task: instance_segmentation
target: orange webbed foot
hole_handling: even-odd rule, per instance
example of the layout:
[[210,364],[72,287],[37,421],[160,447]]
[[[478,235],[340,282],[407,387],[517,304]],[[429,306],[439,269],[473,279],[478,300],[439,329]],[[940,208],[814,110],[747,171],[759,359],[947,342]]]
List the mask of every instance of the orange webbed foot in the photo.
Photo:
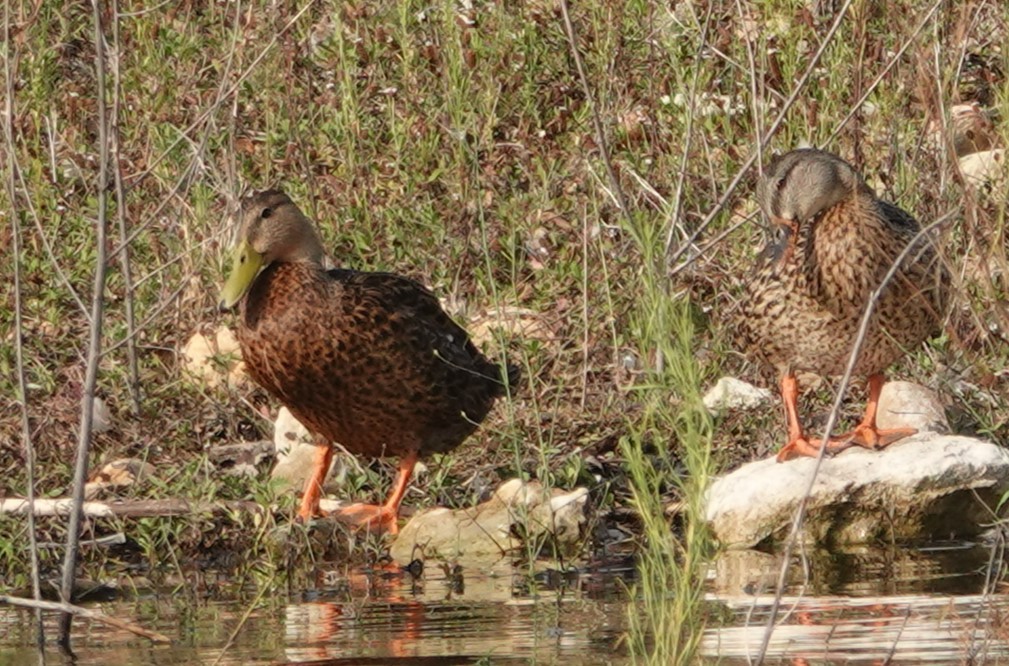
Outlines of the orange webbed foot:
[[848,433],[837,438],[849,441],[854,445],[873,450],[879,450],[899,440],[917,433],[917,429],[909,428],[877,429],[876,424],[878,405],[884,382],[882,374],[876,374],[869,377],[868,384],[868,390],[869,394],[865,414],[861,423]]
[[389,534],[394,535],[398,533],[398,511],[386,505],[378,505],[359,503],[355,503],[329,514],[340,522],[352,526],[356,529],[368,531],[379,534]]
[[911,428],[878,429],[872,425],[860,424],[854,430],[839,437],[839,439],[850,441],[852,445],[856,445],[867,449],[878,450],[884,448],[897,441],[917,433],[917,429]]
[[[819,455],[822,440],[810,440],[803,437],[798,437],[790,440],[778,453],[776,458],[779,463],[796,458],[803,457],[818,457]],[[841,440],[836,440],[832,439],[827,444],[826,451],[826,455],[830,456],[841,452],[852,446],[852,442]]]

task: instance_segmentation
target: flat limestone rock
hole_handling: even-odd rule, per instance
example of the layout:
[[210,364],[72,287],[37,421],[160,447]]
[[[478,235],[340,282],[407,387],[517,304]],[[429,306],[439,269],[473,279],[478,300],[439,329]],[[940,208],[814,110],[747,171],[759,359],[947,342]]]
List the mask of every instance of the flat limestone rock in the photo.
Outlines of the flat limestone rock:
[[583,487],[567,492],[555,489],[549,492],[537,482],[525,482],[515,478],[500,486],[489,501],[472,508],[455,510],[436,508],[416,514],[400,532],[390,550],[393,559],[402,566],[417,558],[442,560],[467,565],[490,566],[527,544],[534,548],[550,539],[561,549],[575,545],[580,537],[580,529],[586,518],[585,510],[589,492]]
[[[855,447],[823,461],[811,492],[803,536],[805,543],[828,545],[866,543],[880,538],[897,539],[967,537],[980,533],[992,519],[992,511],[1003,491],[1009,488],[1009,451],[994,444],[973,438],[926,432],[906,438],[878,452]],[[717,540],[727,548],[748,548],[763,543],[775,545],[787,536],[797,507],[807,487],[816,462],[810,457],[779,463],[771,458],[747,464],[713,482],[707,493],[706,517]]]

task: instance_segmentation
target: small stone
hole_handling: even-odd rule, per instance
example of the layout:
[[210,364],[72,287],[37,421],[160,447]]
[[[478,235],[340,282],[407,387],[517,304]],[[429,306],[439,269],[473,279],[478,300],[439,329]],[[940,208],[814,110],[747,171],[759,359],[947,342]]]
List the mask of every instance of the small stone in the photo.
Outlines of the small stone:
[[139,459],[133,458],[125,458],[112,461],[104,465],[90,476],[84,490],[85,499],[90,500],[94,499],[106,491],[119,490],[129,487],[153,475],[154,470],[153,466]]
[[893,381],[885,384],[879,398],[877,412],[877,427],[881,429],[914,428],[921,432],[934,432],[946,435],[951,430],[943,406],[937,393],[929,388],[911,382],[901,381]]
[[971,103],[954,105],[950,111],[950,123],[955,155],[960,157],[988,150],[993,147],[996,134],[992,120],[976,101]]
[[244,361],[242,362],[239,344],[232,331],[227,326],[219,326],[210,337],[200,333],[194,334],[187,342],[182,351],[182,357],[185,370],[192,376],[205,382],[209,387],[214,388],[222,384],[234,387],[245,381]]
[[968,186],[975,188],[980,188],[990,184],[994,189],[1006,181],[1005,150],[1000,148],[965,155],[959,158],[958,162],[959,168]]
[[97,434],[109,431],[112,427],[112,415],[104,399],[95,396],[92,407],[92,432]]
[[468,327],[471,339],[479,348],[493,341],[497,335],[505,338],[516,337],[546,341],[553,338],[553,334],[543,317],[535,311],[525,308],[506,306],[490,309],[472,318]]
[[736,378],[727,376],[719,379],[715,386],[707,392],[703,398],[703,404],[713,416],[722,412],[754,408],[773,400],[773,393],[767,389],[760,388]]

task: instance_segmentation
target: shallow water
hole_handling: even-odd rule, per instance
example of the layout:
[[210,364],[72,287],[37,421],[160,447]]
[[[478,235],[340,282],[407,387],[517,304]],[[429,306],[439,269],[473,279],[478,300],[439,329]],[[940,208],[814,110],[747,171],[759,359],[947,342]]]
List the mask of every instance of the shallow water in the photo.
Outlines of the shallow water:
[[[286,589],[264,594],[257,605],[251,596],[242,601],[206,600],[214,595],[204,588],[198,600],[187,587],[172,593],[143,592],[127,600],[90,605],[107,613],[171,636],[173,644],[161,646],[93,621],[76,619],[73,640],[79,664],[360,664],[630,664],[619,638],[626,628],[626,589],[632,578],[629,568],[530,578],[512,573],[451,576],[432,566],[421,578],[390,571],[338,573],[321,571],[316,588],[289,596]],[[1009,663],[1009,595],[980,596],[989,551],[971,544],[949,543],[913,547],[854,550],[795,559],[766,663]],[[713,567],[708,585],[710,606],[725,625],[706,629],[702,649],[709,663],[740,664],[755,653],[762,639],[771,598],[765,589],[777,574],[778,558],[749,552]],[[0,607],[0,664],[38,664],[31,646],[31,614]],[[49,636],[55,635],[55,616],[47,620]],[[46,663],[66,663],[55,651]]]
[[[299,595],[288,602],[265,601],[250,611],[251,602],[217,601],[195,604],[179,596],[151,594],[136,600],[91,605],[107,614],[129,620],[174,639],[171,646],[154,645],[128,632],[87,620],[75,620],[72,640],[79,664],[210,664],[295,663],[342,664],[569,664],[608,665],[628,662],[616,645],[624,627],[624,603],[619,596],[624,584],[617,575],[570,576],[539,580],[539,591],[531,592],[525,578],[510,575],[449,577],[436,570],[417,580],[407,573],[367,572],[341,576],[322,576],[333,583]],[[0,664],[37,664],[37,657],[31,649],[30,613],[0,608]],[[55,617],[47,619],[47,634],[55,635]],[[50,663],[60,663],[62,658],[53,651]],[[548,587],[563,583],[565,590],[551,591]],[[241,623],[231,645],[223,649]]]

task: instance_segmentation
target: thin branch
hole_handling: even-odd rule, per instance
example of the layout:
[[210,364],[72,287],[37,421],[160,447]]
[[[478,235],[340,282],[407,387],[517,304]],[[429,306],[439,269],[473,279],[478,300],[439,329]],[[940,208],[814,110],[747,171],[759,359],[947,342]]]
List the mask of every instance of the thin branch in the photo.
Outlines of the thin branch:
[[764,115],[761,111],[761,102],[763,101],[758,92],[758,76],[752,41],[750,37],[751,32],[747,29],[746,14],[739,0],[735,0],[739,23],[742,27],[743,37],[747,58],[751,103],[751,112],[753,117],[756,148],[757,165],[763,164],[763,143],[758,129],[763,126]]
[[[682,209],[682,196],[687,174],[687,164],[692,146],[695,101],[697,97],[697,89],[701,67],[695,67],[693,73],[687,104],[690,110],[687,115],[682,152],[673,200],[674,209],[670,218],[670,227],[667,237],[664,254],[668,255],[672,245],[674,232],[677,228],[677,222],[680,218]],[[701,33],[699,50],[703,49],[708,43],[708,34],[711,18],[712,7],[709,5]]]
[[175,498],[151,500],[86,501],[75,504],[70,498],[38,498],[30,510],[27,501],[19,498],[2,498],[0,502],[0,515],[23,515],[30,512],[37,516],[63,516],[70,515],[76,507],[83,515],[92,518],[120,518],[163,517],[242,512],[263,515],[269,510],[254,502],[246,500],[208,502]]
[[40,612],[44,610],[59,611],[66,615],[77,615],[109,625],[132,633],[158,643],[171,643],[171,639],[164,635],[144,628],[130,622],[101,613],[96,610],[75,605],[68,603],[27,599],[6,595],[0,595],[0,603],[15,606],[33,608]]
[[596,139],[605,166],[607,170],[613,194],[622,213],[629,220],[630,212],[611,160],[596,102],[589,84],[584,68],[577,42],[577,37],[574,26],[570,18],[567,0],[561,0],[560,4],[564,21],[565,28],[578,75],[591,112]]
[[141,402],[137,350],[134,334],[135,326],[135,291],[132,278],[129,249],[126,243],[127,234],[126,205],[120,156],[120,133],[119,126],[121,95],[122,91],[120,65],[119,14],[119,0],[112,0],[111,6],[112,16],[112,51],[113,57],[111,63],[113,82],[111,121],[112,129],[111,134],[117,222],[122,250],[119,256],[125,291],[124,304],[127,332],[126,352],[133,416],[139,416],[141,407]]
[[[5,72],[5,90],[4,137],[8,159],[6,183],[13,241],[14,335],[16,370],[21,418],[22,440],[26,464],[27,506],[31,514],[28,523],[32,594],[35,600],[41,600],[40,570],[36,527],[33,513],[35,502],[35,453],[31,432],[28,408],[28,391],[24,362],[24,333],[21,276],[21,229],[17,199],[16,174],[19,170],[13,134],[14,102],[15,97],[14,72],[16,65],[15,45],[11,39],[10,26],[11,2],[5,4],[3,29],[4,43],[8,45],[4,58]],[[44,626],[41,610],[36,609],[36,643],[40,652],[44,647],[45,641]]]
[[[753,151],[741,167],[722,195],[691,235],[669,259],[670,264],[674,263],[691,247],[698,238],[722,211],[750,169],[756,162],[761,150],[766,147],[779,128],[811,77],[824,53],[838,31],[853,0],[847,0],[837,13],[834,22],[807,66],[792,92],[786,100],[770,128],[765,132],[757,150]],[[674,274],[690,262],[686,262],[674,270]]]
[[[97,93],[99,166],[97,185],[96,250],[95,273],[91,309],[90,337],[81,408],[81,415],[73,484],[73,509],[69,520],[66,550],[63,565],[61,588],[61,601],[68,603],[72,597],[77,559],[83,503],[93,418],[93,408],[101,351],[104,304],[103,300],[106,274],[106,244],[108,165],[109,160],[108,117],[106,106],[106,76],[104,35],[99,0],[92,0]],[[70,651],[70,632],[73,614],[66,611],[60,618],[58,641],[65,651]]]
[[796,544],[804,522],[810,496],[825,455],[827,445],[839,415],[843,399],[849,385],[874,313],[881,294],[893,278],[907,256],[913,251],[921,251],[919,242],[935,229],[953,217],[956,211],[951,211],[920,230],[893,262],[877,288],[873,291],[863,314],[845,371],[838,386],[833,404],[822,437],[820,450],[809,478],[807,487],[797,508],[789,535],[784,547],[775,596],[769,612],[761,646],[756,658],[757,665],[763,662],[774,630],[777,616],[785,586],[792,552]]
[[897,52],[892,57],[884,68],[871,83],[866,90],[852,106],[847,115],[840,121],[827,139],[827,143],[833,141],[876,89],[883,79],[900,60],[903,55],[933,17],[945,0],[937,0],[919,24]]
[[188,126],[180,131],[180,136],[167,147],[157,156],[149,162],[144,170],[135,174],[131,174],[128,178],[138,182],[151,173],[158,164],[174,151],[176,147],[215,112],[223,101],[236,92],[283,35],[315,4],[315,0],[309,0],[281,29],[277,31],[263,49],[233,84],[229,87],[224,95],[219,96],[211,106],[203,112]]

